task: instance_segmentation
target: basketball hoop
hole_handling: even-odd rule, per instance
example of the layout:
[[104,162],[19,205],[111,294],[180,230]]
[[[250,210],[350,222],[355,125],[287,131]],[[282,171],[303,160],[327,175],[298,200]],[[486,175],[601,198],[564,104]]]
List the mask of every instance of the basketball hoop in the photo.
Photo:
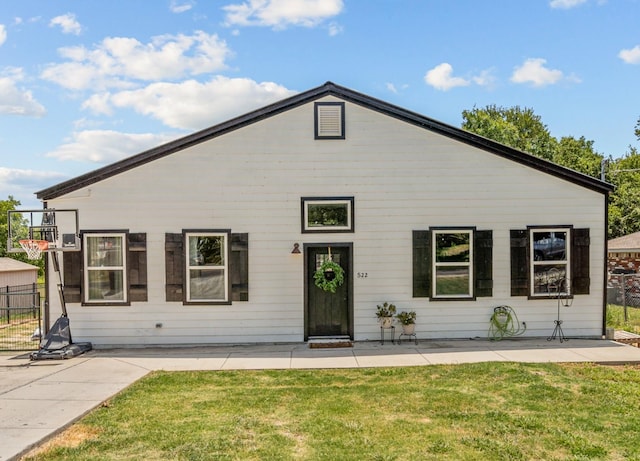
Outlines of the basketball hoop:
[[23,240],[19,240],[20,245],[26,253],[28,258],[32,260],[36,260],[40,258],[42,252],[48,250],[48,241],[44,240],[25,239]]

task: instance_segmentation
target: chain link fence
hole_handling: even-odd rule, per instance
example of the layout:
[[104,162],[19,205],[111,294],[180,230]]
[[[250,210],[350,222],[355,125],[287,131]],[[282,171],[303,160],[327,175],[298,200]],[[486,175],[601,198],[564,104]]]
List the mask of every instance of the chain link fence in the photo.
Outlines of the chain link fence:
[[640,307],[640,274],[635,273],[629,274],[614,274],[610,273],[608,277],[607,292],[607,303],[619,305],[626,307]]
[[0,287],[0,351],[24,351],[38,349],[42,329],[41,318],[41,300],[44,300],[44,285],[34,284]]

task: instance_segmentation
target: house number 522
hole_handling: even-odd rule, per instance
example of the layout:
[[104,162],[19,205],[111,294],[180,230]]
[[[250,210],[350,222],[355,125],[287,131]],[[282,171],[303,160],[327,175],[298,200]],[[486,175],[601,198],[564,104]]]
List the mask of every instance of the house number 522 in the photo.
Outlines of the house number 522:
[[368,277],[368,273],[366,272],[357,272],[357,278],[366,278]]

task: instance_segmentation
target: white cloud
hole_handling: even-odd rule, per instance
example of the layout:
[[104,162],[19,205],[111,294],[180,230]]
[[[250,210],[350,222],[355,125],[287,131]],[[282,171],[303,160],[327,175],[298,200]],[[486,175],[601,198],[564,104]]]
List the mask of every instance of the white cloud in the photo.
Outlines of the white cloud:
[[487,69],[482,71],[477,75],[472,77],[473,82],[478,85],[483,87],[487,87],[491,88],[495,86],[496,82],[496,78],[493,74],[494,70],[492,69]]
[[232,79],[220,76],[203,83],[191,79],[180,83],[154,83],[142,89],[119,92],[108,96],[104,95],[98,96],[85,102],[85,107],[100,113],[107,113],[108,105],[119,108],[131,108],[139,113],[159,120],[169,127],[187,130],[199,130],[293,95],[296,92],[271,82],[258,83],[250,79],[236,78]]
[[343,32],[343,27],[339,24],[335,22],[331,22],[328,26],[329,34],[330,36],[334,36],[338,35]]
[[341,13],[344,7],[343,0],[249,0],[239,4],[231,4],[222,8],[226,13],[226,25],[251,26],[263,26],[281,29],[291,25],[297,26],[312,27],[316,26],[324,21]]
[[[529,83],[536,87],[540,87],[557,83],[563,79],[563,74],[560,70],[552,69],[545,67],[546,60],[541,58],[529,58],[521,66],[516,67],[511,77],[511,81],[515,83]],[[571,79],[577,81],[576,76]]]
[[66,13],[68,14],[58,16],[52,19],[49,24],[50,27],[60,26],[64,34],[69,34],[79,35],[82,31],[82,27],[76,19],[75,15],[71,13]]
[[1,24],[0,25],[0,46],[1,46],[5,43],[7,36],[5,25]]
[[188,1],[182,1],[172,0],[170,6],[170,11],[177,14],[182,13],[188,11],[192,9],[194,5],[194,2]]
[[53,183],[57,183],[69,178],[68,176],[58,172],[27,169],[17,169],[0,167],[0,196],[5,198],[11,195],[16,199],[20,201],[23,208],[30,208],[41,207],[41,205],[34,195],[34,192],[48,187]]
[[570,9],[578,6],[584,3],[588,0],[551,0],[549,4],[551,8],[566,9]]
[[0,75],[0,114],[17,115],[36,117],[40,117],[46,114],[46,109],[34,98],[31,92],[23,88],[18,87],[18,82],[23,79],[22,69],[18,68],[6,68]]
[[125,133],[109,130],[85,130],[87,131],[74,132],[71,140],[45,155],[63,161],[87,161],[101,164],[114,162],[175,139],[175,136],[150,134],[141,134]]
[[69,61],[59,64],[49,64],[41,74],[42,78],[56,83],[66,88],[75,90],[90,89],[102,90],[108,88],[132,88],[140,81],[159,81],[165,79],[176,79],[189,75],[195,75],[217,71],[226,68],[225,60],[231,53],[224,40],[219,39],[216,34],[211,35],[198,30],[192,35],[166,35],[154,37],[150,43],[144,44],[133,38],[119,37],[108,37],[92,50],[88,49],[83,46],[62,48],[58,50],[61,56]]
[[624,61],[629,64],[640,64],[640,44],[631,49],[624,49],[619,52],[618,57]]
[[429,85],[439,90],[447,91],[455,87],[463,86],[467,86],[471,83],[464,78],[452,76],[453,70],[452,66],[447,63],[442,63],[427,72],[424,77],[425,82]]

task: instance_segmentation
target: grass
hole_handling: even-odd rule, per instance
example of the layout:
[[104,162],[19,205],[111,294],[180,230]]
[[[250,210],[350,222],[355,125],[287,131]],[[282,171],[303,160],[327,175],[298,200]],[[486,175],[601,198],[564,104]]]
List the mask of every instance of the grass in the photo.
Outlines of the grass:
[[606,319],[607,327],[628,331],[634,333],[640,334],[640,308],[631,307],[627,307],[627,321],[625,321],[623,306],[609,304],[607,307],[607,312]]
[[640,369],[628,367],[609,367],[586,364],[562,364],[481,363],[475,364],[366,369],[185,372],[154,372],[100,407],[26,459],[33,460],[342,460],[612,460],[640,460],[640,392]]

